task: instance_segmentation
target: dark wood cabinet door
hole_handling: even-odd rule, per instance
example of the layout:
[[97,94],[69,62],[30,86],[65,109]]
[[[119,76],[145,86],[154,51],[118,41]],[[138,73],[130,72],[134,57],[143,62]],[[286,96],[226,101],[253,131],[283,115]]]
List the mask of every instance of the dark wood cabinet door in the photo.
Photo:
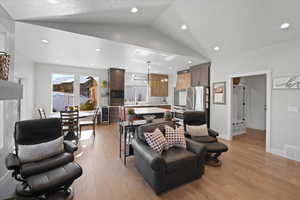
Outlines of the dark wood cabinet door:
[[109,81],[110,86],[109,86],[111,90],[124,90],[125,73],[125,71],[121,69],[110,69],[109,75],[110,77],[110,83]]
[[210,78],[210,63],[206,63],[204,64],[200,64],[202,65],[195,66],[191,68],[191,84],[193,87],[198,86],[209,86]]

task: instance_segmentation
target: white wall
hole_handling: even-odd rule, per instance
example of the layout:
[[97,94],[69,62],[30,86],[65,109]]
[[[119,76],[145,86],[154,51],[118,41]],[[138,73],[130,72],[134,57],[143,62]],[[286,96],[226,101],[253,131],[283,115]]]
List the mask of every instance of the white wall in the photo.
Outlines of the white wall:
[[[48,115],[51,111],[51,107],[52,101],[51,95],[52,87],[51,82],[52,84],[52,74],[71,74],[75,75],[74,92],[79,92],[79,75],[93,75],[99,77],[100,84],[103,80],[107,80],[108,75],[107,70],[101,69],[97,70],[97,69],[84,68],[76,67],[65,66],[46,64],[40,63],[36,63],[35,66],[35,109],[34,107],[36,117],[38,116],[37,109],[43,107]],[[100,105],[108,105],[108,97],[100,97]],[[79,104],[79,99],[75,99],[75,104]]]
[[[300,61],[299,57],[300,47],[300,39],[296,40],[278,44],[244,54],[228,58],[222,58],[221,53],[212,59],[211,78],[211,82],[226,81],[227,83],[227,92],[228,90],[228,80],[230,75],[235,74],[253,72],[265,70],[270,70],[273,78],[278,76],[300,74]],[[300,90],[272,90],[272,98],[271,113],[271,151],[284,155],[284,150],[287,144],[288,145],[300,147],[299,121],[300,117],[300,112],[294,113],[288,111],[288,106],[300,106]],[[228,130],[228,105],[219,105],[211,104],[211,124],[212,128],[220,132],[221,137],[225,138],[229,135]],[[227,95],[227,100],[229,99],[229,95]]]
[[265,130],[266,128],[266,113],[265,109],[266,101],[266,76],[264,75],[258,75],[260,76],[255,76],[245,77],[244,79],[246,87],[246,127],[261,130]]
[[[0,149],[0,199],[7,198],[14,190],[13,180],[10,175],[5,166],[5,159],[8,154],[13,151],[13,146],[14,142],[13,137],[14,128],[14,124],[18,119],[17,100],[13,100],[11,101],[1,101],[1,104],[3,104],[3,109],[0,115],[2,115],[4,127],[2,127],[3,133],[0,132],[0,135],[3,139],[3,145]],[[9,80],[12,81],[14,80],[14,58],[15,50],[14,46],[15,42],[14,38],[15,30],[15,24],[12,19],[0,5],[0,31],[6,35],[4,40],[5,44],[0,45],[5,48],[1,50],[4,50],[10,54],[11,58],[10,65]]]
[[[16,51],[15,60],[15,76],[16,78],[20,78],[22,79],[23,89],[23,98],[21,101],[21,120],[26,120],[34,118],[35,113],[34,110],[35,97],[34,92],[34,62],[18,51]],[[18,40],[16,37],[16,42],[17,44]]]

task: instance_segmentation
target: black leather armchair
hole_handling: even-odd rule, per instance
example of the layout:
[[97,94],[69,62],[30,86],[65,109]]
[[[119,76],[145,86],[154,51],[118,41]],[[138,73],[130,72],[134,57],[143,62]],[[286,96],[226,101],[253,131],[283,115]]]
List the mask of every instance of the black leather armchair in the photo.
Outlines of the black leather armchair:
[[203,143],[206,147],[207,152],[206,159],[206,164],[212,166],[216,167],[221,166],[222,162],[219,160],[219,156],[223,153],[228,151],[228,147],[224,144],[220,142],[217,140],[217,136],[219,136],[219,133],[211,129],[208,129],[208,136],[191,136],[188,132],[186,128],[186,125],[199,125],[206,124],[206,114],[205,112],[195,111],[184,112],[184,125],[186,137],[190,138],[198,143]]
[[[77,150],[77,146],[71,142],[67,141],[63,141],[63,135],[61,130],[60,119],[42,119],[36,120],[21,121],[16,123],[14,136],[15,142],[15,153],[10,153],[6,158],[6,163],[7,169],[13,171],[13,176],[16,180],[21,182],[16,186],[16,193],[18,196],[31,197],[36,197],[44,199],[50,198],[59,199],[72,199],[73,194],[70,189],[70,187],[74,180],[82,175],[82,169],[74,160],[73,153]],[[58,195],[59,192],[61,196],[57,196],[53,197],[53,195]]]
[[187,149],[173,147],[165,151],[161,155],[157,153],[149,147],[146,141],[144,136],[144,132],[153,132],[158,126],[164,134],[164,125],[174,126],[174,122],[163,122],[157,123],[149,124],[139,127],[138,133],[133,141],[132,145],[134,150],[135,160],[135,164],[138,170],[153,189],[157,195],[169,189],[173,188],[182,184],[199,178],[203,175],[205,168],[204,169],[206,150],[204,145],[193,141],[187,138]]
[[186,134],[186,137],[190,138],[196,141],[203,143],[212,143],[217,142],[217,136],[219,136],[218,132],[215,131],[211,129],[208,129],[209,136],[192,136],[188,133],[186,129],[186,125],[201,125],[206,124],[206,114],[205,112],[197,111],[186,111],[188,112],[184,112],[184,126]]

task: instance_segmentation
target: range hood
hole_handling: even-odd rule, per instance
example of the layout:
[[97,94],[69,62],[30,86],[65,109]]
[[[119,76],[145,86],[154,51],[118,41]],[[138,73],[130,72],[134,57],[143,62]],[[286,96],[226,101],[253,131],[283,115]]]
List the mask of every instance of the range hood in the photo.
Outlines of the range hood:
[[19,84],[14,82],[2,80],[0,80],[0,100],[15,100],[22,99],[23,97],[23,89],[22,85]]

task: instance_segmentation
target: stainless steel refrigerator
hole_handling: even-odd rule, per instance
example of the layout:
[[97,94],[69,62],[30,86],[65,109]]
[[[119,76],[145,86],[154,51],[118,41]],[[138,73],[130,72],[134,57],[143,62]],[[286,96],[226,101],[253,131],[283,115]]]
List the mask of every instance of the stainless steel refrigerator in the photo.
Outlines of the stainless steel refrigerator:
[[206,112],[206,111],[208,107],[208,102],[209,98],[208,93],[208,88],[203,86],[198,86],[196,87],[190,87],[187,89],[186,106],[186,110],[189,111],[201,111]]

